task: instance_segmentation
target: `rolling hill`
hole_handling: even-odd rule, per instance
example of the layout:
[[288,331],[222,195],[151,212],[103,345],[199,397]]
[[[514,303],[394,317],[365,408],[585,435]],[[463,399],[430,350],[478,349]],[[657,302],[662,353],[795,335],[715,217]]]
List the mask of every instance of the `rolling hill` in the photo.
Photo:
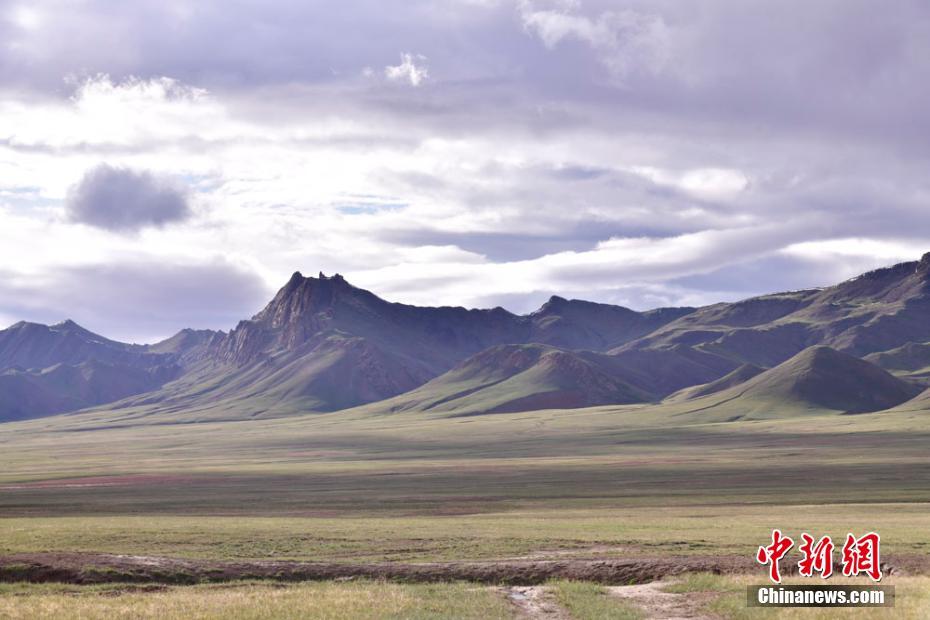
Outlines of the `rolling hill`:
[[885,369],[894,374],[925,385],[930,385],[930,343],[920,342],[910,342],[902,346],[890,350],[867,355],[863,358]]
[[896,377],[876,366],[854,356],[821,345],[808,348],[781,364],[735,386],[715,393],[678,404],[678,412],[700,413],[702,418],[723,420],[780,418],[813,413],[833,412],[847,414],[856,414],[880,411],[893,408],[914,398],[921,392],[921,388]]
[[618,378],[608,363],[604,363],[606,356],[584,355],[543,345],[525,345],[502,345],[488,349],[466,360],[448,372],[413,391],[370,406],[369,411],[385,413],[416,411],[455,416],[488,413],[503,413],[539,409],[576,408],[608,404],[645,402],[650,396]]
[[708,396],[742,384],[765,371],[766,370],[751,364],[744,364],[735,370],[715,381],[682,389],[666,398],[664,402],[680,402]]

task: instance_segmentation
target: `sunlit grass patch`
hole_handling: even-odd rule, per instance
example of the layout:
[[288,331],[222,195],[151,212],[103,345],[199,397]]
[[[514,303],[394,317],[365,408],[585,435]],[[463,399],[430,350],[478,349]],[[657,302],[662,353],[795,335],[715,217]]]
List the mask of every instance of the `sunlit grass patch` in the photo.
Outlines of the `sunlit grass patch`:
[[711,573],[689,573],[675,578],[675,580],[662,588],[663,592],[674,593],[713,592],[724,592],[738,589],[739,587],[729,578],[725,576]]
[[643,616],[631,603],[609,596],[606,589],[602,586],[594,583],[575,581],[555,581],[550,584],[557,601],[564,607],[570,611],[573,617],[579,620],[640,620]]

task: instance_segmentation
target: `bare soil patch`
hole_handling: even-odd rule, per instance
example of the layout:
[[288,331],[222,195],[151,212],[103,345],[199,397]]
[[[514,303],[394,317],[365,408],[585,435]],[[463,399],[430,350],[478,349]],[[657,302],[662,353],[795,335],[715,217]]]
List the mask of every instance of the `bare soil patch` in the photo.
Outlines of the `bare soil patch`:
[[647,620],[711,620],[715,617],[707,614],[701,609],[715,597],[716,593],[706,592],[670,593],[661,590],[670,583],[658,581],[646,584],[608,587],[609,595],[627,600],[641,610]]
[[[40,554],[22,554],[0,557],[0,582],[55,582],[79,584],[115,583],[157,583],[180,584],[209,583],[242,580],[310,581],[363,578],[415,583],[459,581],[512,586],[534,586],[556,579],[589,581],[606,585],[624,585],[643,584],[690,572],[735,573],[758,572],[759,567],[752,558],[737,556],[713,556],[643,557],[616,559],[584,559],[465,561],[420,563],[370,563],[269,561],[228,562],[148,556],[68,553],[44,553]],[[930,560],[925,556],[910,556],[889,560],[885,567],[894,574],[930,574]]]
[[571,620],[571,616],[568,611],[559,605],[551,594],[544,586],[513,586],[499,589],[506,597],[514,609],[516,620],[535,620],[539,619],[556,620]]

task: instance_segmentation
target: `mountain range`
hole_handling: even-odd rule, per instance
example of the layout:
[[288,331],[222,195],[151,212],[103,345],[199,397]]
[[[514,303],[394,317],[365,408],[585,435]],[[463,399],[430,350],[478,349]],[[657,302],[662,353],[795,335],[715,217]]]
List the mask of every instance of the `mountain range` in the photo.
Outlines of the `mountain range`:
[[930,399],[923,391],[930,386],[930,256],[875,271],[830,287],[773,294],[698,308],[664,308],[643,312],[612,305],[553,297],[535,312],[519,316],[502,308],[420,307],[390,302],[350,284],[341,275],[308,277],[296,272],[264,309],[227,332],[185,329],[165,341],[149,345],[126,344],[104,338],[68,321],[49,326],[22,321],[0,332],[0,421],[22,420],[102,406],[139,416],[244,419],[357,408],[376,414],[415,412],[452,416],[648,403],[732,412],[734,417],[768,417],[772,411],[862,413]]

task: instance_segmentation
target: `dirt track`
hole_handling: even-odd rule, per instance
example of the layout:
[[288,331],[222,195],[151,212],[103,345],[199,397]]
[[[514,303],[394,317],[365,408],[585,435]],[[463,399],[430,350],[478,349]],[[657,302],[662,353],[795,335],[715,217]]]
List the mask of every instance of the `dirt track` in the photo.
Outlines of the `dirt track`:
[[[408,582],[470,581],[478,583],[523,586],[537,585],[553,579],[585,580],[608,585],[625,585],[646,583],[688,572],[739,573],[758,571],[760,567],[750,558],[732,556],[714,557],[692,556],[670,557],[649,557],[609,560],[534,560],[426,563],[338,563],[269,561],[227,562],[156,557],[94,554],[51,554],[25,554],[0,557],[0,582],[58,582],[78,584],[109,583],[157,583],[186,584],[219,582],[246,579],[292,581],[313,581],[364,578]],[[891,560],[885,568],[886,573],[930,573],[930,562],[927,557],[910,556]],[[791,566],[784,566],[784,572],[790,572]]]

